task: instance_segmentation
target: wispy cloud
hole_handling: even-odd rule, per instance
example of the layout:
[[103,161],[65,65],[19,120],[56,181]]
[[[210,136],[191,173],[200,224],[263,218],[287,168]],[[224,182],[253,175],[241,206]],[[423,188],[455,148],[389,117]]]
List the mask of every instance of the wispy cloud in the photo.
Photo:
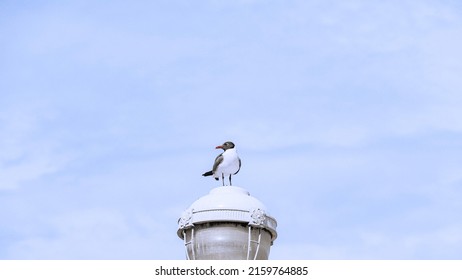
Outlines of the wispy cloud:
[[24,183],[36,180],[45,175],[54,173],[59,170],[69,162],[72,158],[70,151],[58,152],[59,144],[56,139],[48,138],[43,132],[43,128],[46,123],[52,116],[52,112],[47,112],[46,108],[40,101],[35,104],[31,103],[17,104],[3,104],[11,107],[5,108],[0,117],[0,124],[3,137],[0,141],[1,152],[0,159],[0,190],[5,190],[18,188]]
[[[0,258],[183,258],[182,242],[175,235],[176,219],[191,202],[220,184],[199,175],[210,167],[217,152],[213,147],[227,140],[234,141],[243,160],[243,168],[233,181],[261,199],[279,221],[281,233],[271,254],[276,258],[406,258],[457,257],[460,240],[450,236],[459,232],[460,226],[454,215],[460,211],[460,135],[462,130],[461,67],[462,19],[459,6],[449,2],[421,1],[293,1],[265,3],[261,1],[206,1],[198,3],[118,2],[110,6],[98,1],[55,3],[44,1],[23,6],[10,5],[0,12],[1,47],[0,84],[0,214],[4,244]],[[168,256],[160,254],[157,245],[180,249]]]
[[[106,209],[89,209],[76,213],[64,213],[50,221],[48,235],[34,236],[8,246],[7,257],[14,259],[56,259],[56,255],[66,259],[149,259],[158,258],[165,259],[178,258],[177,251],[181,253],[182,247],[181,243],[173,248],[165,248],[162,244],[170,238],[164,239],[162,232],[168,230],[164,225],[154,220],[149,216],[140,214],[130,217],[118,212]],[[163,254],[157,254],[160,249]]]

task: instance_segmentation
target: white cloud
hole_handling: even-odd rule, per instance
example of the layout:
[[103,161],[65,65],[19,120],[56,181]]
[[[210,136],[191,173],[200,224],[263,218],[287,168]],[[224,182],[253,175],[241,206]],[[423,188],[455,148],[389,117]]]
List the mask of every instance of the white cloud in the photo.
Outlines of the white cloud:
[[59,154],[56,150],[57,145],[56,140],[43,135],[42,129],[45,123],[52,118],[52,114],[42,102],[33,103],[16,104],[5,109],[0,116],[0,125],[4,136],[0,141],[0,147],[1,151],[0,158],[0,190],[10,189],[17,189],[22,183],[34,181],[47,174],[53,173],[59,170],[71,160],[70,150]]
[[[270,259],[275,260],[305,260],[314,259],[318,260],[337,259],[348,259],[349,256],[344,248],[335,245],[327,246],[317,245],[309,242],[289,243],[281,244],[276,240],[270,252]],[[309,238],[309,235],[306,236]]]
[[[389,229],[385,231],[378,231],[350,229],[338,232],[334,236],[330,233],[325,235],[332,240],[325,240],[321,241],[313,239],[313,233],[317,230],[306,231],[305,236],[305,240],[300,240],[297,242],[291,242],[287,240],[276,240],[271,250],[270,259],[326,259],[330,260],[341,259],[460,259],[461,255],[460,253],[462,241],[460,237],[462,229],[459,225],[453,225],[441,228],[428,229],[424,231],[409,233],[397,233],[392,227],[395,225],[389,225]],[[326,232],[330,229],[322,229]]]
[[106,209],[87,209],[72,213],[61,213],[48,222],[48,236],[31,236],[9,245],[7,252],[7,258],[18,259],[56,259],[58,255],[60,259],[153,259],[157,258],[170,259],[178,259],[182,254],[182,243],[173,234],[169,234],[169,228],[146,214],[131,213],[135,216],[120,213],[116,210]]
[[[288,221],[299,224],[295,230],[284,228],[273,249],[274,258],[426,257],[432,254],[444,257],[443,248],[458,248],[461,239],[450,237],[460,231],[451,213],[459,211],[457,186],[461,183],[458,138],[461,131],[461,21],[457,7],[447,2],[421,1],[393,2],[367,1],[292,1],[282,4],[247,1],[178,6],[152,4],[158,9],[116,3],[110,7],[89,1],[79,4],[37,4],[34,9],[18,9],[2,21],[16,27],[6,43],[1,70],[7,77],[0,86],[3,91],[0,118],[0,190],[9,189],[8,196],[0,196],[2,213],[21,212],[21,219],[14,220],[5,213],[1,221],[14,237],[8,255],[19,258],[161,258],[165,247],[175,248],[169,256],[182,259],[183,248],[175,233],[176,218],[193,200],[220,184],[199,175],[210,167],[217,152],[213,147],[225,140],[235,141],[243,161],[243,168],[234,181],[260,196],[284,227]],[[309,239],[294,245],[293,239],[314,231],[314,237],[330,232],[345,237],[339,242]],[[429,216],[441,222],[434,231],[424,228],[411,233],[395,225],[421,226]],[[97,5],[89,14],[87,5]],[[28,224],[28,231],[16,223]],[[157,240],[168,240],[164,247]],[[301,212],[305,221],[297,220]],[[35,188],[20,188],[24,184]]]
[[361,237],[365,245],[363,249],[364,258],[371,258],[374,254],[373,258],[396,259],[460,259],[461,256],[460,251],[462,248],[462,239],[460,238],[462,231],[462,226],[453,224],[443,227],[438,227],[419,232],[409,233],[401,235],[397,235],[393,233],[377,232],[362,233]]
[[28,158],[24,160],[17,164],[13,164],[9,166],[3,166],[0,171],[0,190],[10,190],[15,189],[19,187],[24,183],[29,182],[36,180],[45,175],[53,173],[59,170],[67,161],[55,157],[51,157],[47,155],[43,154],[38,154],[32,158]]

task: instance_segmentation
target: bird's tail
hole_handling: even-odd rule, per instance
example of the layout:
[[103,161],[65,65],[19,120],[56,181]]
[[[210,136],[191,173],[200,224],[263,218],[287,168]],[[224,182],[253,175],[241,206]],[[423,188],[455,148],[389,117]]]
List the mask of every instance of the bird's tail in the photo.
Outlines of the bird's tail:
[[206,172],[203,174],[201,175],[204,176],[209,176],[213,175],[213,171],[210,171]]
[[[201,175],[204,176],[209,176],[214,175],[213,172],[214,171],[207,171],[209,172],[205,172],[205,173]],[[220,179],[216,177],[215,176],[215,180],[219,181],[218,180]]]

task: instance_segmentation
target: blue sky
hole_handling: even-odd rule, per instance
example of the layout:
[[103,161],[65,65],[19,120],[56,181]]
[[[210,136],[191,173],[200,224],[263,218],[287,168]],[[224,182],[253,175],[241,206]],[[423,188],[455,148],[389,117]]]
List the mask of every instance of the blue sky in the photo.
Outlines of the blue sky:
[[183,243],[176,235],[177,219],[192,202],[221,184],[200,175],[209,169],[218,151],[213,148],[229,139],[235,142],[244,166],[233,182],[264,202],[278,222],[278,235],[271,252],[271,259],[462,259],[462,68],[462,5],[457,1],[270,1],[250,0],[228,1],[4,1],[0,5],[0,259],[184,259]]

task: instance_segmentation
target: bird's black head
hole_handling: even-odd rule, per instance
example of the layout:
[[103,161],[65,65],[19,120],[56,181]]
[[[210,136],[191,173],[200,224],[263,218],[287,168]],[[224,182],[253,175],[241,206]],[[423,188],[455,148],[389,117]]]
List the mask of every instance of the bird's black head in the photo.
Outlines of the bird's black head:
[[216,149],[222,149],[226,151],[227,149],[231,149],[235,147],[234,143],[230,141],[228,141],[226,142],[220,146],[217,146]]

